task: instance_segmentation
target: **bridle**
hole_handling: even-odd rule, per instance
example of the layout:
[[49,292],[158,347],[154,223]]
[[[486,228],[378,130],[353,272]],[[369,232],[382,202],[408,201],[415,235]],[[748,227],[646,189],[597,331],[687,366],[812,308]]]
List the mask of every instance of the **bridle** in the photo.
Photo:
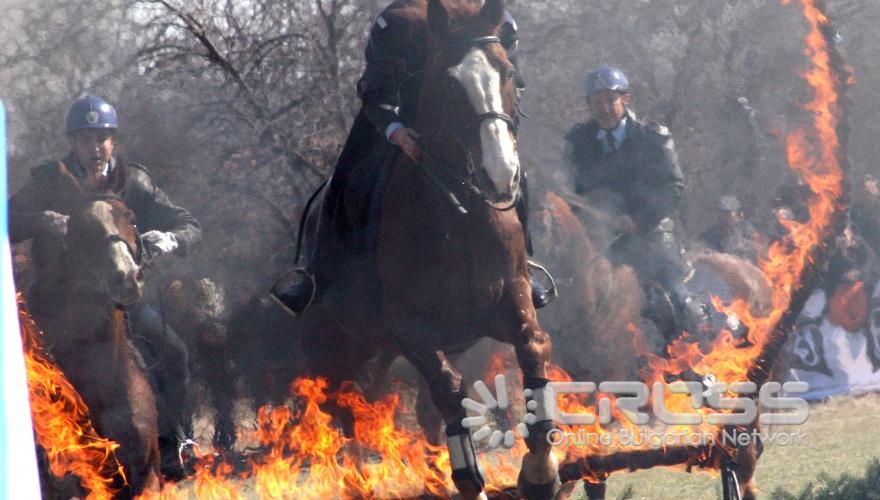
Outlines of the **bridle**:
[[[133,258],[136,265],[140,268],[144,263],[146,257],[148,261],[151,258],[143,243],[137,224],[132,223],[134,235],[134,245],[122,236],[118,234],[108,236],[107,240],[111,242],[122,242],[126,247]],[[101,201],[116,200],[124,203],[121,197],[115,194],[107,193],[103,193],[91,197],[91,201]]]
[[[485,190],[481,185],[478,168],[462,134],[458,132],[460,128],[452,131],[452,135],[465,154],[467,161],[466,173],[462,175],[458,169],[431,152],[424,142],[420,142],[420,159],[417,164],[432,182],[445,196],[456,211],[463,215],[468,213],[456,195],[456,191],[473,195],[497,211],[508,211],[516,207],[521,193],[517,193],[507,206],[499,207],[491,201]],[[518,126],[516,120],[508,114],[502,111],[490,111],[483,113],[477,114],[474,120],[463,128],[463,132],[468,134],[481,127],[484,122],[490,120],[500,120],[506,123],[515,136],[518,132]],[[483,36],[469,40],[466,46],[481,48],[493,43],[502,43],[500,38],[496,36]],[[455,188],[451,187],[438,176],[438,172],[450,179]],[[445,117],[441,121],[441,129],[453,121]],[[448,108],[442,106],[443,111],[448,113]]]

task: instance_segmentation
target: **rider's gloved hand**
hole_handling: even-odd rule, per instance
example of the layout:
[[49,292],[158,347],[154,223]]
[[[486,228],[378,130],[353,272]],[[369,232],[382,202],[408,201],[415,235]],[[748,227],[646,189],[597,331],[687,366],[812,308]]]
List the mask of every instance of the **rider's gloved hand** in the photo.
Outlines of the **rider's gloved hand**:
[[175,235],[170,232],[166,232],[154,230],[145,233],[141,236],[142,240],[146,246],[149,253],[154,257],[171,253],[177,249],[179,245]]
[[45,231],[54,236],[63,238],[67,235],[69,217],[68,215],[64,215],[54,211],[47,210],[40,213],[39,219],[39,223]]
[[421,136],[412,128],[403,127],[395,130],[389,137],[390,142],[401,147],[406,155],[417,162],[420,152],[417,141]]

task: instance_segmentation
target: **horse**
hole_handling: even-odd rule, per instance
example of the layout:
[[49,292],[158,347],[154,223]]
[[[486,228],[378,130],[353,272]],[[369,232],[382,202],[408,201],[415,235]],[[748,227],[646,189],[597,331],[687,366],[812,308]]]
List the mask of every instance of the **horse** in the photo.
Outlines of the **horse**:
[[[600,249],[608,248],[611,238],[598,227],[585,228],[566,200],[552,191],[544,195],[535,214],[533,233],[536,251],[555,271],[561,297],[551,314],[541,321],[555,332],[554,341],[564,347],[556,361],[577,380],[640,380],[638,359],[646,352],[664,352],[668,336],[650,325],[650,320],[642,316],[642,287],[630,266],[613,266]],[[704,301],[711,294],[727,299],[737,297],[746,299],[752,311],[759,316],[768,313],[772,308],[770,286],[760,269],[749,262],[735,256],[710,252],[698,252],[690,256],[695,269],[690,288]],[[751,445],[733,451],[738,465],[736,472],[742,498],[754,498],[755,490],[753,475],[760,452],[759,446]],[[588,495],[592,500],[604,497],[604,483],[592,484],[585,483]],[[713,314],[713,322],[727,322],[728,318]],[[633,338],[633,326],[643,333],[638,339]],[[712,457],[719,461],[713,464],[720,469],[722,458]],[[696,337],[701,342],[708,339]]]
[[84,196],[72,203],[63,252],[43,271],[28,293],[28,301],[35,319],[44,333],[48,351],[88,406],[95,428],[102,436],[121,444],[115,455],[123,469],[124,477],[116,475],[113,486],[119,498],[132,498],[146,491],[158,493],[160,485],[157,411],[155,397],[142,362],[128,337],[128,323],[124,308],[139,301],[143,292],[142,249],[133,214],[120,199],[112,195]]
[[[353,377],[359,367],[380,352],[399,354],[414,366],[426,382],[432,401],[444,420],[454,484],[464,498],[484,498],[484,483],[470,436],[462,423],[467,385],[446,355],[466,348],[485,336],[513,345],[528,388],[539,396],[547,383],[552,341],[539,324],[532,304],[523,231],[514,208],[519,192],[520,167],[516,151],[514,70],[497,36],[505,9],[503,0],[487,0],[482,6],[465,0],[415,0],[405,12],[426,37],[426,56],[415,127],[421,135],[421,158],[417,163],[400,154],[392,163],[378,204],[379,221],[375,249],[375,279],[361,266],[349,264],[338,271],[334,284],[302,315],[303,348],[310,374],[325,377],[334,388]],[[549,429],[542,405],[538,410],[538,422],[530,426],[529,452],[525,455],[517,483],[526,498],[551,498],[558,489],[557,465],[544,436]],[[378,305],[352,313],[354,307],[366,303]],[[374,288],[362,284],[372,278],[378,285]]]

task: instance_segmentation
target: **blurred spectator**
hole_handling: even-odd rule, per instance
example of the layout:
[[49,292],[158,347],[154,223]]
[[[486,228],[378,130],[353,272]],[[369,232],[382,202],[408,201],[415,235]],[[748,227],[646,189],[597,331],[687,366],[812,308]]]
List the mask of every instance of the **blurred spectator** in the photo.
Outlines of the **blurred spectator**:
[[876,282],[878,271],[878,256],[857,231],[857,227],[848,220],[844,230],[836,240],[835,251],[828,264],[828,268],[822,288],[831,295],[828,305],[828,319],[851,332],[859,331],[867,325],[868,311],[868,295],[870,291],[867,287]]
[[746,219],[740,202],[736,196],[729,195],[721,197],[718,206],[719,211],[717,221],[700,235],[700,239],[710,248],[718,252],[732,254],[747,260],[755,261],[758,247],[757,232],[753,225]]
[[880,186],[877,178],[870,174],[866,174],[863,186],[864,190],[860,190],[854,193],[854,201],[851,212],[852,219],[867,243],[872,247],[875,252],[880,252]]

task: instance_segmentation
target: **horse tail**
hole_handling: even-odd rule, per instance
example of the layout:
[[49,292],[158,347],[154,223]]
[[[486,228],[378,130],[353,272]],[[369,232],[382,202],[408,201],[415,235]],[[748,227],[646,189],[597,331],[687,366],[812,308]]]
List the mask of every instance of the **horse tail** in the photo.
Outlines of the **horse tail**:
[[315,200],[328,184],[329,180],[328,178],[318,187],[308,200],[301,215],[299,225],[297,236],[295,256],[294,261],[295,265],[298,265],[300,261],[303,241],[308,218],[311,211],[311,208]]

